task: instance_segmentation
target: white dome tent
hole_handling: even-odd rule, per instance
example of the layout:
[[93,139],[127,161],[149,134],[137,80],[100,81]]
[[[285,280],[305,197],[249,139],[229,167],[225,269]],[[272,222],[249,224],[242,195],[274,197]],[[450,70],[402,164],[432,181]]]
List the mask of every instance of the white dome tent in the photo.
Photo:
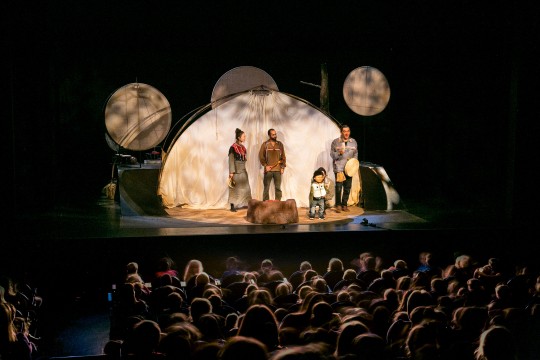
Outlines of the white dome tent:
[[[283,194],[282,200],[295,199],[298,207],[308,207],[309,186],[314,171],[322,165],[326,170],[333,181],[332,162],[329,151],[332,140],[340,135],[339,126],[335,121],[309,103],[288,94],[259,87],[236,95],[230,100],[199,117],[179,134],[166,152],[164,159],[159,183],[158,192],[164,206],[170,208],[179,206],[196,209],[219,209],[228,208],[228,189],[226,181],[228,176],[228,149],[234,141],[235,128],[239,128],[246,132],[246,145],[248,156],[247,166],[253,198],[261,200],[263,188],[262,182],[263,171],[258,159],[258,152],[261,145],[267,138],[267,130],[273,128],[277,130],[279,140],[284,143],[287,160],[287,167],[283,176],[282,186]],[[271,188],[271,200],[274,195]]]

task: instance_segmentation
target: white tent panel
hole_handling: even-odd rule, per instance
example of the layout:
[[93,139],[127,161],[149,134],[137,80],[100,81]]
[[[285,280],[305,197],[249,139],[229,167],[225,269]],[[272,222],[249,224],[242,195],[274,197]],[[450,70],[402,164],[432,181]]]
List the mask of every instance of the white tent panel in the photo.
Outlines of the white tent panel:
[[[158,191],[164,205],[170,208],[180,206],[197,209],[219,209],[228,208],[228,151],[235,139],[235,129],[239,128],[246,133],[247,167],[253,199],[261,200],[263,189],[263,169],[258,159],[258,154],[261,144],[268,139],[267,131],[271,128],[277,129],[278,139],[284,143],[287,165],[282,180],[283,200],[295,199],[298,207],[307,207],[311,179],[314,171],[321,166],[325,168],[333,182],[332,162],[329,151],[332,140],[340,136],[339,126],[332,119],[314,107],[286,94],[269,90],[267,95],[253,91],[242,94],[201,116],[182,133],[170,149],[163,164]],[[271,185],[270,198],[274,198],[273,187]],[[242,207],[248,204],[237,204]]]

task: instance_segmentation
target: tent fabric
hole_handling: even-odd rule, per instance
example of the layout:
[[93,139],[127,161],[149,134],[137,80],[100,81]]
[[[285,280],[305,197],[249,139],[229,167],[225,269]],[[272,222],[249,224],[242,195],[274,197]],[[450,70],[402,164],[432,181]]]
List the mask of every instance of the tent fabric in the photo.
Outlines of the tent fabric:
[[[258,154],[261,144],[268,139],[267,130],[273,128],[277,131],[278,139],[283,142],[287,159],[287,166],[282,178],[282,200],[295,199],[298,207],[308,207],[311,178],[314,171],[323,166],[333,181],[334,176],[330,154],[330,147],[332,140],[340,136],[339,126],[334,120],[312,105],[290,95],[276,91],[270,90],[265,92],[255,91],[248,91],[239,95],[202,115],[182,132],[170,147],[163,162],[158,188],[158,193],[165,207],[170,208],[181,206],[196,209],[219,209],[228,208],[228,151],[235,139],[235,129],[239,128],[246,133],[247,167],[253,199],[262,199],[263,187],[263,168],[260,164]],[[353,194],[350,199],[351,204],[358,202],[359,180],[357,176],[353,183]],[[274,190],[271,184],[270,199],[274,199]],[[248,204],[237,204],[241,207]]]

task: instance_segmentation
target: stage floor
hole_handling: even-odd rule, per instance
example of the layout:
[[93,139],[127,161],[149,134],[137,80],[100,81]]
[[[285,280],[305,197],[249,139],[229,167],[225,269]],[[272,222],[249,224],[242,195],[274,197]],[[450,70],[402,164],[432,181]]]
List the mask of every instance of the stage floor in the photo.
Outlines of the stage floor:
[[274,224],[267,225],[250,223],[246,220],[247,208],[241,209],[234,213],[227,210],[202,210],[183,208],[166,209],[166,216],[123,216],[118,202],[104,197],[86,206],[60,206],[51,212],[35,214],[25,222],[24,217],[20,220],[32,226],[20,226],[18,230],[23,234],[36,228],[40,228],[40,235],[58,238],[104,238],[166,236],[249,234],[294,232],[373,231],[432,228],[434,224],[406,210],[384,211],[368,211],[356,206],[349,207],[350,211],[338,213],[332,208],[326,211],[326,219],[309,220],[307,208],[298,208],[299,218],[298,223],[282,225]]
[[165,215],[155,216],[127,216],[122,214],[122,210],[118,200],[112,200],[103,196],[92,200],[75,204],[62,204],[49,211],[28,212],[17,217],[15,229],[17,235],[24,237],[37,236],[44,238],[112,238],[133,237],[215,235],[243,234],[326,232],[351,231],[355,232],[401,230],[479,229],[506,226],[500,222],[500,217],[486,213],[472,212],[468,209],[462,209],[431,201],[409,201],[404,209],[387,211],[381,210],[366,210],[356,206],[349,207],[350,212],[336,213],[333,208],[327,210],[325,220],[318,219],[310,220],[307,215],[308,208],[299,208],[299,223],[283,225],[266,225],[249,223],[246,219],[247,208],[240,209],[235,214],[226,209],[218,210],[201,210],[182,208],[165,209]]

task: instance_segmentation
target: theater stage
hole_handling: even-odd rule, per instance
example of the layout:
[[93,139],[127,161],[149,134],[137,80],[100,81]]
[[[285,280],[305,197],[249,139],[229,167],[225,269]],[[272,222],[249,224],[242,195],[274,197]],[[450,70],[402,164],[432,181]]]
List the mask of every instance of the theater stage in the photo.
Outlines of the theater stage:
[[[93,215],[94,220],[100,222],[98,226],[89,226],[84,231],[85,237],[179,236],[202,235],[250,234],[259,233],[292,232],[377,231],[429,227],[429,222],[409,211],[389,181],[385,182],[386,173],[383,167],[369,163],[363,163],[361,167],[364,195],[361,205],[349,206],[350,211],[338,213],[332,208],[327,209],[325,220],[316,218],[311,221],[308,217],[308,208],[298,207],[299,222],[282,225],[265,225],[252,223],[247,220],[247,207],[240,209],[235,214],[227,209],[194,209],[187,206],[171,208],[164,208],[156,194],[159,166],[121,166],[118,170],[118,183],[114,200],[103,196],[91,205],[92,210],[88,210],[59,207],[53,217],[57,225],[57,236],[62,237],[81,237],[81,223]],[[83,218],[77,220],[78,226],[70,226],[70,219],[76,220],[80,214]]]
[[[338,213],[332,208],[327,210],[325,219],[309,220],[307,208],[298,208],[299,222],[284,225],[274,224],[253,224],[246,220],[247,208],[239,209],[234,213],[226,209],[202,210],[182,208],[164,209],[164,215],[123,215],[120,203],[103,197],[84,208],[76,207],[59,207],[53,212],[42,214],[32,219],[33,227],[38,226],[49,231],[41,233],[56,238],[105,238],[215,235],[313,232],[358,231],[376,231],[431,228],[435,225],[405,210],[384,211],[380,210],[366,210],[357,206],[349,207],[350,211]],[[23,226],[19,230],[23,232],[31,230]]]
[[94,198],[76,199],[69,203],[59,203],[51,210],[43,211],[36,207],[32,207],[29,212],[18,215],[15,220],[15,233],[23,237],[38,239],[44,238],[65,239],[158,237],[183,237],[205,235],[221,235],[291,233],[376,232],[408,230],[434,230],[457,229],[465,231],[472,229],[491,229],[506,225],[499,221],[499,215],[485,211],[477,212],[448,203],[434,197],[428,197],[421,199],[413,199],[406,196],[400,197],[399,203],[392,204],[391,208],[379,177],[373,176],[371,182],[367,181],[373,173],[362,167],[367,172],[363,175],[364,187],[367,191],[362,205],[349,206],[350,212],[336,213],[333,208],[327,209],[325,219],[308,220],[308,208],[298,207],[299,222],[283,225],[273,224],[269,225],[255,224],[246,220],[247,208],[240,209],[234,213],[226,209],[211,209],[203,210],[186,207],[165,208],[160,204],[155,192],[158,169],[131,170],[123,173],[114,199],[110,199],[103,194]]

